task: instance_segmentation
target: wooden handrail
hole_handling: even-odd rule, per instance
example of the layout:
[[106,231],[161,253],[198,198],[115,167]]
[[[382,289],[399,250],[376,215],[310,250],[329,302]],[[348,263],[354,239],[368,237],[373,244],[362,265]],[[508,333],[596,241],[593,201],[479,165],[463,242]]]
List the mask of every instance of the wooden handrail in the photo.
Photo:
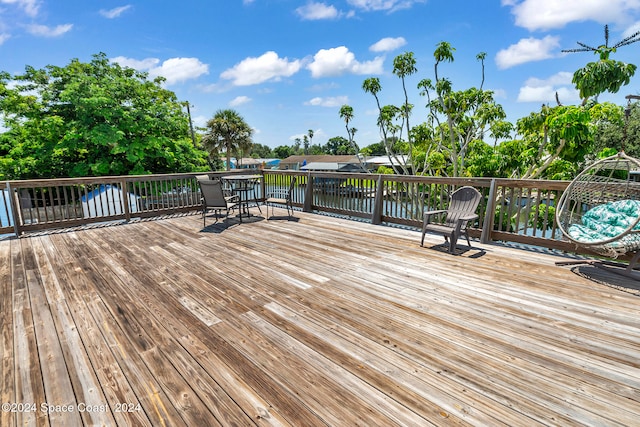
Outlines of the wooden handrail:
[[[374,224],[390,223],[420,228],[423,210],[441,207],[447,203],[449,194],[456,188],[467,185],[478,188],[484,196],[478,211],[479,219],[469,233],[487,243],[495,239],[514,241],[548,247],[561,247],[565,244],[547,213],[569,182],[545,180],[525,180],[501,178],[437,177],[325,172],[265,170],[256,172],[265,176],[260,189],[261,197],[289,182],[288,176],[299,176],[293,204],[307,212],[322,211],[367,219]],[[173,213],[199,210],[201,206],[195,176],[201,172],[148,175],[70,178],[5,181],[5,187],[10,190],[12,225],[0,223],[0,233],[20,234],[32,231],[81,225],[100,221],[129,220]],[[119,202],[107,209],[95,195],[107,187],[111,188],[108,196]],[[206,172],[212,177],[248,172],[245,170]],[[91,209],[87,205],[91,198],[94,204]]]

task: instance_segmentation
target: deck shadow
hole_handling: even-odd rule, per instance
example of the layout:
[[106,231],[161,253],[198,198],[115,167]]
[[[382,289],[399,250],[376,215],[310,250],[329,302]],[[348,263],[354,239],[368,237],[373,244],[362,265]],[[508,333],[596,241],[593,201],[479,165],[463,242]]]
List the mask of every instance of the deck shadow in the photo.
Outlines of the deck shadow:
[[[640,280],[634,280],[634,278],[613,271],[617,267],[608,267],[604,268],[591,265],[579,265],[571,268],[571,271],[594,282],[638,296],[640,296]],[[634,276],[638,274],[638,272],[634,272]]]
[[[472,251],[476,252],[467,256],[469,258],[479,258],[485,255],[486,251],[481,248],[462,246],[456,245],[454,252],[450,255],[456,256],[460,256],[465,255]],[[425,245],[426,248],[434,250],[440,252],[450,254],[449,249],[449,245],[448,241],[443,243],[434,245],[428,247]]]

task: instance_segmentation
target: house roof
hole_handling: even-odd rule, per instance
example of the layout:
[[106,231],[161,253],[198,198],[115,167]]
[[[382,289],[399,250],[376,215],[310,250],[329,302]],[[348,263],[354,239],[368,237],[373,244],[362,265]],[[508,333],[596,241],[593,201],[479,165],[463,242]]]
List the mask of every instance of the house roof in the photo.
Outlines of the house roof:
[[303,164],[305,161],[307,165],[308,164],[314,162],[321,162],[344,163],[349,163],[358,162],[358,158],[353,155],[295,155],[281,160],[281,165],[282,163],[293,164],[298,163]]

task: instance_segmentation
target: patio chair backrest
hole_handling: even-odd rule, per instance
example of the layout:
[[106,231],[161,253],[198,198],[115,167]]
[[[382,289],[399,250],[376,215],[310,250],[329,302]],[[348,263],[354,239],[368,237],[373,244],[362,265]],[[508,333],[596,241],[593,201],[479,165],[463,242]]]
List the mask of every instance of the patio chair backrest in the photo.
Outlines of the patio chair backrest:
[[287,199],[291,199],[292,198],[292,194],[294,190],[297,180],[297,176],[293,176],[290,183],[287,193]]
[[198,180],[201,189],[201,193],[203,198],[203,204],[207,207],[214,207],[227,208],[227,201],[225,197],[223,188],[222,183],[220,179],[214,179],[212,180]]
[[474,214],[482,197],[480,192],[471,186],[466,186],[460,188],[454,192],[451,196],[450,202],[445,220],[446,225],[455,227],[456,224],[459,218]]

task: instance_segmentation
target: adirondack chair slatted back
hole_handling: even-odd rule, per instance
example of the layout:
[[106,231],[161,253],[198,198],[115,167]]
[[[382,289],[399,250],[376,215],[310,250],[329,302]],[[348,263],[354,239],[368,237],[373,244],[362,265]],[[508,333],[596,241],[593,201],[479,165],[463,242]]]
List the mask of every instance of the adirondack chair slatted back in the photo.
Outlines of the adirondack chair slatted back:
[[474,187],[465,186],[457,190],[452,194],[444,224],[448,226],[455,227],[459,218],[467,216],[470,214],[475,213],[481,199],[481,195]]
[[[471,245],[467,231],[468,224],[479,217],[475,212],[482,197],[481,193],[474,188],[469,186],[458,188],[451,196],[448,209],[444,210],[435,210],[424,212],[424,216],[422,230],[422,236],[420,245],[423,246],[426,232],[430,232],[444,236],[445,241],[449,241],[449,252],[454,253],[457,241],[460,236],[465,236],[469,248]],[[432,223],[431,218],[446,212],[446,215],[443,223]]]

